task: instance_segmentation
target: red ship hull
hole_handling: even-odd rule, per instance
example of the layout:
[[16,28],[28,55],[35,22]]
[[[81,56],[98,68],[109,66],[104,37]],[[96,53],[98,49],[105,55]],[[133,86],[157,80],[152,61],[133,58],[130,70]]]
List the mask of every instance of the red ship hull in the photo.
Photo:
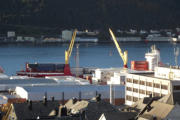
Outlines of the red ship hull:
[[69,64],[51,64],[53,63],[49,64],[30,64],[26,63],[26,70],[18,71],[16,74],[19,76],[37,77],[55,76],[72,76],[70,69]]

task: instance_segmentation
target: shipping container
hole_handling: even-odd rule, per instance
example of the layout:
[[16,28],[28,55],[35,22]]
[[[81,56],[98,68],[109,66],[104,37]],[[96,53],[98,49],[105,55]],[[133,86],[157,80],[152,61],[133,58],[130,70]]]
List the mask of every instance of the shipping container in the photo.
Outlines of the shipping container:
[[148,70],[148,62],[146,61],[131,61],[131,69],[133,70],[137,70],[141,71]]

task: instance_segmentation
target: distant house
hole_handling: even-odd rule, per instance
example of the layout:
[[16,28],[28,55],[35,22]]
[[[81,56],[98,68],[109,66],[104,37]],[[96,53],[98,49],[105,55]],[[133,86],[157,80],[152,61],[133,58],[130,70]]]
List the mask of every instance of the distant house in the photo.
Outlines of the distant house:
[[139,32],[141,35],[149,33],[145,30],[140,30],[140,32]]

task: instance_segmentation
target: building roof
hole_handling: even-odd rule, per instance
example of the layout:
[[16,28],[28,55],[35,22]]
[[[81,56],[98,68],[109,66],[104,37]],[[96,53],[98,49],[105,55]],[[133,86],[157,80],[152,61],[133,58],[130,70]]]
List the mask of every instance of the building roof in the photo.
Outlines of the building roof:
[[179,104],[175,104],[173,109],[168,115],[165,119],[170,120],[179,120],[180,116],[180,105]]
[[42,78],[33,78],[29,79],[6,79],[0,80],[0,84],[2,85],[3,84],[16,84],[14,85],[21,84],[36,84],[49,83],[47,84],[52,83],[57,83],[55,80]]
[[2,90],[15,89],[16,86],[34,86],[39,85],[37,86],[44,85],[57,85],[57,82],[56,81],[51,79],[35,78],[29,79],[30,78],[26,79],[0,79],[0,90]]
[[106,112],[101,115],[105,115],[103,116],[107,119],[105,120],[134,120],[134,118],[136,115],[136,113],[134,112],[123,112],[117,111],[114,111],[110,112]]
[[49,76],[44,78],[51,79],[52,79],[56,81],[57,83],[61,83],[62,85],[62,83],[71,84],[69,83],[76,85],[76,84],[79,85],[88,85],[89,83],[89,81],[85,79],[75,77],[71,76]]
[[58,77],[54,77],[40,78],[29,78],[29,77],[21,79],[20,78],[18,79],[19,78],[12,79],[8,78],[0,79],[0,90],[14,89],[16,85],[17,86],[42,86],[59,85],[89,85],[89,81],[83,79],[67,76],[58,76],[60,77],[56,76]]
[[171,94],[169,94],[165,96],[158,100],[158,101],[168,104],[173,105],[178,103],[179,105],[180,103],[180,96],[179,92],[174,92]]
[[102,114],[103,113],[108,113],[108,112],[110,113],[114,111],[114,112],[119,110],[115,109],[115,107],[109,103],[105,102],[101,100],[102,101],[97,102],[93,101],[90,101],[87,106],[85,111],[86,115],[86,116],[88,119],[89,120],[98,120]]
[[157,118],[161,118],[162,119],[166,118],[166,117],[171,111],[174,107],[174,105],[171,105],[157,101],[153,101],[151,105],[149,106],[151,106],[151,110],[149,111],[150,110],[145,110],[147,111],[143,114],[153,115],[151,116],[156,116]]
[[88,106],[89,102],[84,100],[80,101],[77,101],[74,105],[69,108],[70,110],[71,108],[71,112],[74,114],[78,113],[82,110],[83,110]]
[[[108,85],[53,85],[49,86],[32,86],[16,87],[15,91],[17,95],[18,95],[23,98],[34,100],[41,100],[41,99],[44,95],[45,91],[48,95],[48,100],[50,96],[54,96],[56,100],[62,99],[63,96],[65,100],[66,100],[70,99],[74,97],[78,98],[81,97],[81,99],[90,99],[96,95],[97,93],[101,94],[103,99],[105,98],[109,98],[110,92],[110,86]],[[119,85],[115,85],[113,91],[114,89],[114,94],[115,94],[114,98],[124,98],[125,94],[124,92],[125,90],[125,86]],[[28,96],[24,96],[24,94],[28,94]],[[63,95],[64,92],[64,97]]]
[[[28,92],[44,92],[49,91],[47,92],[58,91],[106,91],[108,90],[109,92],[110,86],[108,85],[55,85],[51,86],[47,85],[45,86],[24,86],[23,88]],[[122,95],[125,89],[125,86],[121,85],[115,85],[117,86],[113,86],[116,92],[117,91],[122,91]]]
[[13,103],[14,110],[16,114],[18,120],[19,118],[19,120],[26,119],[36,119],[39,115],[39,117],[44,116],[48,116],[51,111],[59,106],[59,102],[57,101],[47,101],[47,105],[44,105],[42,101],[40,102],[32,102],[32,109],[29,108],[29,103]]
[[129,107],[134,110],[136,110],[140,111],[138,110],[142,111],[144,108],[145,110],[145,108],[147,105],[148,104],[155,100],[158,100],[159,98],[160,97],[155,97],[151,98],[149,97],[145,97],[141,99],[136,102],[132,105]]
[[147,114],[142,114],[144,115],[140,115],[138,118],[138,120],[152,120],[156,119],[157,120],[161,120],[161,119],[155,116],[154,116]]
[[91,100],[87,101],[81,100],[83,101],[79,101],[74,104],[67,109],[70,109],[72,114],[82,113],[80,112],[85,111],[85,115],[88,120],[99,120],[100,117],[103,113],[114,112],[120,111],[114,107],[114,106],[109,103],[102,100],[99,101],[95,100]]
[[135,117],[139,120],[153,120],[155,117],[157,120],[164,119],[169,119],[178,120],[180,117],[180,109],[179,100],[180,102],[179,92],[175,92],[171,94],[169,94],[161,98],[156,97],[150,98],[145,98],[141,99],[133,104],[133,105],[129,107],[126,107],[122,110],[134,110],[140,113]]
[[174,105],[173,95],[171,94],[169,94],[165,96],[158,100],[160,102],[172,105]]
[[77,101],[77,99],[75,98],[71,99],[69,99],[65,104],[65,106],[68,108],[66,109],[70,109]]

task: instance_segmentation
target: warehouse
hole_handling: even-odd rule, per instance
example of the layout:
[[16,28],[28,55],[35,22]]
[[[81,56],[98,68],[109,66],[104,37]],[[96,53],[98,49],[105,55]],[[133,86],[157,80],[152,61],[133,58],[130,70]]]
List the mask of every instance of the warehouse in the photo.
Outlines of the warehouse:
[[[66,100],[70,99],[74,97],[82,99],[90,99],[98,94],[101,94],[101,98],[104,99],[109,99],[110,95],[110,86],[106,85],[58,85],[56,86],[32,86],[16,87],[15,92],[16,94],[22,98],[33,100],[33,101],[42,100],[45,95],[47,95],[47,99],[50,100],[53,96],[55,99],[56,100]],[[113,87],[114,98],[117,99],[124,99],[125,94],[125,87],[121,85],[117,85]]]

